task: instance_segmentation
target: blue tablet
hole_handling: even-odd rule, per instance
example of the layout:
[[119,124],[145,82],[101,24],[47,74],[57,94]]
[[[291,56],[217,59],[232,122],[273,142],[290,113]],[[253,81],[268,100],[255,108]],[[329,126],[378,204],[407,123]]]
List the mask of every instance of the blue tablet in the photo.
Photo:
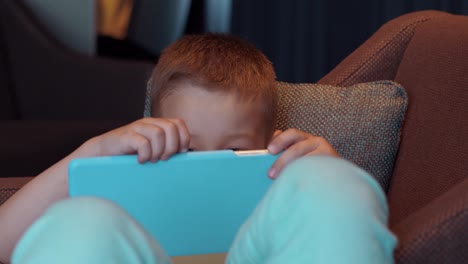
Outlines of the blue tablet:
[[278,156],[268,154],[266,150],[236,152],[228,150],[224,151],[211,151],[191,152],[176,154],[167,161],[139,164],[135,155],[73,159],[69,166],[69,193],[71,197],[82,196],[96,196],[113,201],[124,209],[132,216],[153,236],[157,239],[169,255],[175,256],[218,253],[227,252],[239,228],[253,211],[273,181],[267,177],[267,172]]

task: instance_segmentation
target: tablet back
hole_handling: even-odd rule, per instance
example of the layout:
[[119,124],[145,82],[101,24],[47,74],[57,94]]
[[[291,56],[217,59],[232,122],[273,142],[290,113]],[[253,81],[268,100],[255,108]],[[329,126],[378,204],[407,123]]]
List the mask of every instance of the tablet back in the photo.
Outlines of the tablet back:
[[69,196],[96,196],[108,199],[118,204],[139,222],[154,238],[158,240],[167,253],[172,256],[227,252],[239,228],[252,212],[272,182],[267,176],[267,171],[277,157],[267,154],[250,153],[237,154],[232,151],[206,151],[178,154],[163,162],[139,164],[135,155],[75,159],[69,164]]

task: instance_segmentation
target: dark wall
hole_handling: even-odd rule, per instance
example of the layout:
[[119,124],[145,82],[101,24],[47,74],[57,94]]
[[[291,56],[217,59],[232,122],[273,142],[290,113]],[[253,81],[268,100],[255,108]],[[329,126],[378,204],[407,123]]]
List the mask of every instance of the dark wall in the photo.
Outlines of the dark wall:
[[468,1],[460,0],[309,0],[232,0],[232,18],[231,29],[232,33],[245,37],[262,49],[273,62],[275,66],[279,80],[294,82],[314,82],[322,77],[375,32],[382,24],[400,15],[418,10],[432,9],[445,11],[457,14],[468,14]]

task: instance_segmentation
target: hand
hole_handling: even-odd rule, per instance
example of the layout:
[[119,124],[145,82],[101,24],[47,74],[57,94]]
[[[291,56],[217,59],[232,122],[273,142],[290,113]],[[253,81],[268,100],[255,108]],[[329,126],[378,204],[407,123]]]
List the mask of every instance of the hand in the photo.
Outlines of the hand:
[[326,139],[312,135],[297,129],[289,129],[284,132],[277,130],[274,134],[271,141],[268,146],[268,149],[271,154],[277,154],[284,150],[284,151],[272,166],[268,172],[268,176],[273,179],[277,178],[282,169],[291,162],[301,157],[311,155],[326,155],[339,157],[339,155]]
[[190,136],[187,128],[185,124],[182,120],[178,119],[144,118],[127,125],[116,129],[91,139],[85,143],[85,156],[102,156],[113,155],[134,154],[138,154],[138,161],[142,163],[149,161],[155,162],[159,160],[167,160],[169,157],[178,152],[187,152],[190,141]]

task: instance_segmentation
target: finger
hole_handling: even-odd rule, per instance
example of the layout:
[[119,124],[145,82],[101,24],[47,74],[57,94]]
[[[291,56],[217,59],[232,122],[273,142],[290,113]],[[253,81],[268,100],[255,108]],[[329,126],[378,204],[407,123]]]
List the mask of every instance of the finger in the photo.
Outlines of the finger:
[[190,134],[188,129],[185,123],[182,119],[168,119],[172,122],[177,126],[179,135],[179,151],[182,152],[187,152],[190,145]]
[[313,137],[309,134],[304,132],[297,129],[289,129],[279,134],[272,140],[268,146],[268,148],[269,152],[273,154],[277,154],[283,150],[287,149],[290,146],[297,142],[302,141],[310,137]]
[[164,151],[166,140],[165,130],[159,126],[148,123],[141,122],[136,124],[132,128],[135,132],[139,134],[148,140],[150,144],[151,154],[150,161],[155,162],[162,158],[161,157]]
[[273,134],[270,139],[270,143],[271,142],[278,136],[283,132],[280,130],[275,130]]
[[165,145],[162,155],[161,153],[161,158],[162,160],[166,160],[170,158],[171,156],[179,151],[179,144],[180,146],[179,137],[180,139],[178,128],[176,124],[175,124],[171,121],[167,119],[163,119],[165,120],[160,120],[159,125],[164,131],[165,133]]
[[306,156],[317,155],[324,155],[336,157],[340,157],[340,156],[337,152],[325,139],[321,138],[318,139],[318,141],[322,140],[326,142],[319,142],[317,148],[314,149],[310,152],[306,154]]
[[183,120],[179,119],[148,118],[145,118],[141,120],[143,123],[152,125],[157,126],[163,129],[165,133],[165,145],[163,151],[161,155],[161,159],[165,160],[174,154],[178,152],[184,152],[188,150],[190,142],[190,135],[188,129]]
[[150,160],[152,152],[151,150],[150,141],[145,137],[137,133],[131,131],[124,136],[122,140],[124,144],[122,145],[126,146],[126,149],[124,149],[124,153],[137,153],[137,158],[139,163],[143,163],[149,160]]
[[173,121],[169,119],[157,118],[145,118],[141,121],[146,124],[151,125],[158,128],[163,130],[165,136],[160,136],[159,140],[160,139],[164,140],[164,143],[161,148],[157,150],[158,155],[156,155],[155,159],[167,160],[171,156],[179,151],[180,147],[180,139],[178,126]]
[[284,151],[273,164],[268,172],[268,176],[273,179],[277,178],[280,173],[284,168],[288,164],[293,161],[313,151],[316,147],[314,142],[314,138],[310,138],[310,139],[302,141],[298,143],[293,145]]
[[272,138],[273,139],[282,133],[282,131],[280,130],[275,130],[275,131]]

